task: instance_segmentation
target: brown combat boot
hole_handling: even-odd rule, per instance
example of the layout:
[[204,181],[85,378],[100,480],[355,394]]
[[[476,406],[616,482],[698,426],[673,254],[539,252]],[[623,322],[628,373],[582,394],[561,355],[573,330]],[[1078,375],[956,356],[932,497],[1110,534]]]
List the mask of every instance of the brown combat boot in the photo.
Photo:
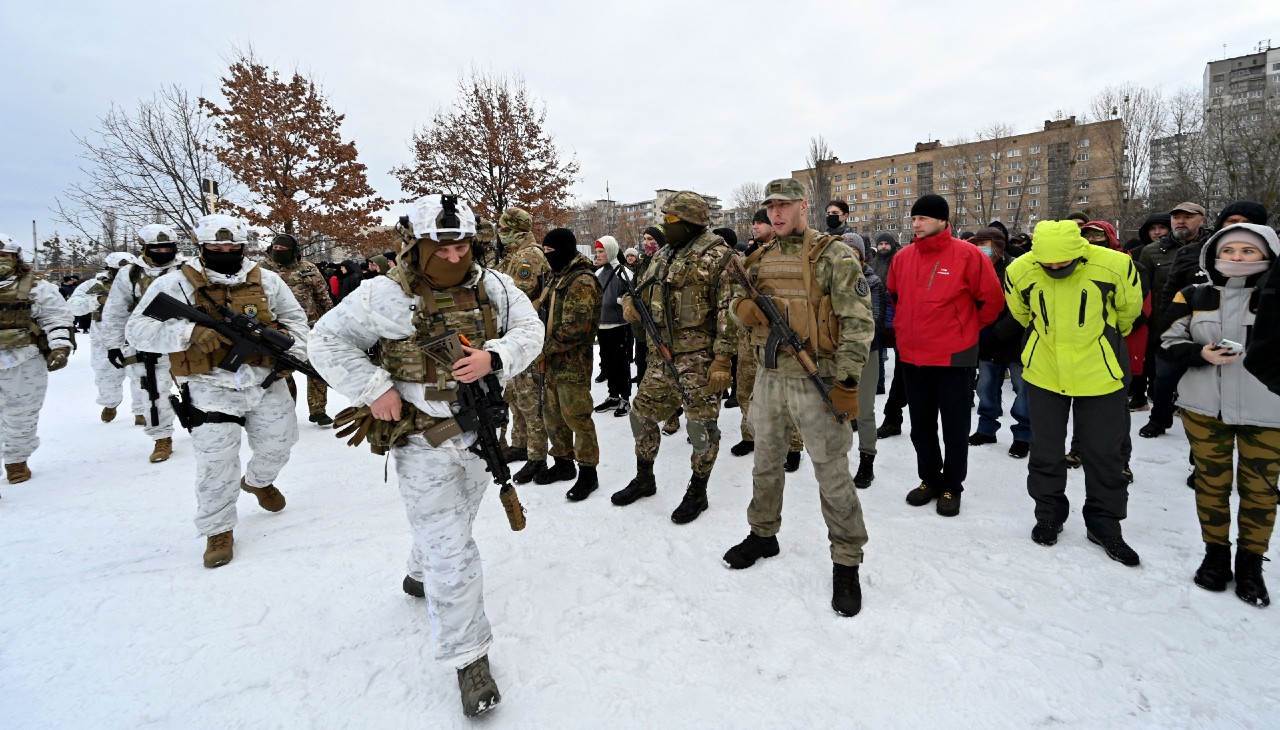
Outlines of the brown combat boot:
[[134,422],[134,426],[147,426],[147,421],[143,415],[135,415]]
[[25,462],[18,462],[5,464],[6,477],[8,482],[14,484],[26,481],[30,479],[32,474]]
[[257,499],[260,507],[270,512],[278,512],[285,508],[286,502],[284,495],[276,488],[272,484],[265,487],[250,487],[242,477],[241,484],[241,489],[254,495]]
[[153,450],[149,458],[150,463],[157,463],[166,461],[173,453],[172,440],[169,436],[155,441]]
[[117,409],[113,407],[103,407],[101,414],[101,418],[102,422],[107,423],[113,421],[117,413]]
[[474,717],[492,710],[501,700],[499,690],[491,675],[488,658],[484,656],[463,668],[456,670],[461,694],[461,699],[464,715],[468,717]]
[[215,568],[229,563],[233,557],[233,532],[231,530],[207,537],[207,546],[203,556],[203,563],[205,568]]

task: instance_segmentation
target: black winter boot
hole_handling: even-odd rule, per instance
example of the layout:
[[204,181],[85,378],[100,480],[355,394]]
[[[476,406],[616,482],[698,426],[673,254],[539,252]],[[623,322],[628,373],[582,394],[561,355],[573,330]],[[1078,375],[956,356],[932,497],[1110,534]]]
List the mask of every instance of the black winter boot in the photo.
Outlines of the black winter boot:
[[896,417],[886,414],[881,426],[877,430],[877,439],[883,439],[902,434],[902,417],[899,413]]
[[527,447],[513,447],[504,448],[502,451],[503,458],[506,463],[510,463],[518,461],[528,461]]
[[1222,592],[1226,590],[1228,584],[1233,578],[1231,567],[1231,546],[1214,543],[1206,543],[1204,559],[1195,574],[1194,580],[1195,584],[1209,591]]
[[1235,559],[1235,569],[1236,595],[1243,601],[1259,608],[1269,606],[1269,596],[1262,575],[1262,561],[1269,560],[1262,555],[1238,547]]
[[548,468],[545,459],[526,461],[525,465],[513,475],[513,481],[517,484],[524,484],[528,483],[536,478]]
[[833,564],[833,592],[831,605],[834,611],[841,616],[850,617],[857,615],[861,611],[862,598],[859,579],[859,566],[847,566],[839,564]]
[[754,440],[744,439],[730,448],[731,454],[735,456],[744,456],[753,452],[754,450]]
[[555,457],[553,466],[542,471],[534,477],[534,483],[541,485],[550,484],[559,481],[566,481],[574,478],[577,474],[574,461],[570,458]]
[[743,541],[728,550],[723,557],[723,562],[730,568],[737,570],[748,568],[753,565],[758,559],[772,557],[778,555],[780,550],[776,536],[762,537],[750,533]]
[[859,466],[854,478],[855,487],[862,489],[868,488],[875,479],[874,467],[875,455],[871,454],[860,453]]
[[707,491],[708,477],[695,475],[692,476],[683,499],[679,506],[674,510],[671,516],[672,522],[676,524],[686,524],[693,521],[704,511],[708,508]]
[[656,495],[656,484],[653,472],[653,462],[637,459],[637,475],[628,485],[611,496],[611,501],[614,505],[621,506],[629,505],[641,498]]
[[578,464],[578,478],[574,485],[566,492],[566,498],[570,501],[578,502],[585,499],[599,487],[596,466]]
[[797,451],[788,451],[784,464],[784,471],[788,473],[793,473],[799,469],[801,456],[801,452]]
[[425,598],[425,591],[423,583],[407,574],[403,579],[402,586],[403,592],[412,597],[419,598]]

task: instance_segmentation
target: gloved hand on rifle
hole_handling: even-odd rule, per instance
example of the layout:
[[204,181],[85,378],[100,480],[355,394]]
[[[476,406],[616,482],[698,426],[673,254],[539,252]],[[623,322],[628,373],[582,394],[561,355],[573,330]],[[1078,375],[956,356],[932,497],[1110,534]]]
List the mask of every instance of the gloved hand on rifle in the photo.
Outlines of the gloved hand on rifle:
[[838,412],[847,413],[849,421],[856,420],[859,411],[858,398],[858,386],[852,377],[833,383],[830,393],[831,400]]
[[67,348],[59,348],[51,351],[46,359],[47,369],[50,372],[59,370],[66,366],[68,357],[71,351]]
[[745,297],[739,300],[733,312],[744,326],[752,327],[762,325],[766,325],[768,322],[767,318],[754,300]]
[[107,358],[110,364],[117,369],[123,369],[126,367],[125,360],[121,349],[117,348],[112,348],[107,351]]
[[705,389],[705,393],[720,393],[732,386],[732,371],[731,356],[722,354],[716,354],[708,370],[709,375],[707,385]]
[[204,354],[210,354],[223,347],[232,346],[231,340],[212,329],[201,325],[196,325],[191,335],[191,344]]
[[630,324],[639,324],[642,320],[641,315],[637,309],[633,300],[629,295],[622,298],[622,311],[624,321]]

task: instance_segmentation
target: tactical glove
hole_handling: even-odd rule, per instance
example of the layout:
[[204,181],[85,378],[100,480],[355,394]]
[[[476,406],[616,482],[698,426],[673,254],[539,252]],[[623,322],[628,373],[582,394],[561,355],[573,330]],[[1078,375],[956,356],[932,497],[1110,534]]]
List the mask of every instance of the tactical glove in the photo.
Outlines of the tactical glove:
[[346,442],[350,446],[357,446],[362,443],[376,420],[373,416],[368,406],[358,407],[351,406],[344,409],[335,416],[332,427],[337,431],[334,437],[341,438],[352,437]]
[[740,322],[745,326],[751,327],[768,324],[767,318],[755,302],[751,299],[743,298],[737,304],[734,312]]
[[636,324],[641,322],[642,318],[631,297],[624,297],[622,300],[622,310],[624,321],[630,324]]
[[708,370],[709,375],[705,393],[720,393],[728,389],[732,384],[732,372],[731,359],[729,355],[717,354]]
[[214,352],[224,346],[230,346],[233,342],[213,329],[196,324],[191,336],[191,345],[195,347],[201,352],[205,354],[209,354]]
[[107,351],[107,358],[110,364],[114,366],[117,369],[123,369],[126,367],[125,360],[121,349],[117,348],[112,348]]
[[850,421],[856,420],[858,413],[858,387],[856,383],[849,385],[843,383],[852,382],[852,378],[846,381],[834,383],[830,391],[830,397],[837,411],[847,414]]
[[70,353],[69,348],[59,348],[51,351],[47,357],[46,361],[47,365],[47,370],[51,372],[61,369],[66,366],[68,357]]

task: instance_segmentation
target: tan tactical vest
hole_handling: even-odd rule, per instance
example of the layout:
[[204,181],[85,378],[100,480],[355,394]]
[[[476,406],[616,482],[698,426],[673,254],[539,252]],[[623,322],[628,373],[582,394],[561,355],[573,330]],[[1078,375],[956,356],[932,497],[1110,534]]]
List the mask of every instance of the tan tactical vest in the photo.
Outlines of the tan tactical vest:
[[102,318],[102,311],[109,295],[115,279],[118,274],[119,269],[109,269],[107,273],[107,282],[98,282],[91,290],[92,293],[96,293],[98,307],[91,315],[92,322],[100,322]]
[[484,342],[498,337],[496,313],[481,282],[471,285],[462,285],[439,291],[433,290],[423,278],[410,271],[408,266],[396,266],[386,277],[398,283],[407,295],[421,297],[422,308],[415,307],[413,317],[414,334],[403,340],[379,339],[377,363],[397,381],[426,384],[427,399],[433,399],[433,392],[445,400],[452,400],[451,393],[445,386],[451,378],[448,373],[436,367],[435,361],[420,348],[425,342],[449,332],[460,332],[474,348],[481,348]]
[[640,296],[652,313],[666,325],[668,337],[679,352],[680,331],[696,330],[715,337],[717,325],[716,307],[721,277],[733,250],[729,247],[722,259],[708,272],[701,271],[701,260],[708,249],[723,242],[717,237],[708,236],[707,240],[686,252],[682,252],[673,262],[655,255],[649,268],[657,267],[650,279],[646,269],[646,281],[641,284]]
[[[201,272],[188,265],[183,265],[180,270],[195,289],[193,306],[215,317],[221,317],[217,305],[225,304],[232,312],[250,315],[276,329],[283,329],[275,321],[262,283],[260,269],[256,266],[247,273],[245,282],[228,286],[211,284]],[[228,352],[228,348],[222,347],[208,354],[202,352],[193,345],[183,352],[170,354],[171,369],[174,376],[186,376],[202,374],[212,371]],[[275,362],[271,357],[255,356],[246,360],[246,364],[270,367]]]
[[12,286],[0,289],[0,348],[13,349],[35,344],[40,330],[33,319],[30,293],[35,283],[34,274],[26,273]]
[[[823,236],[820,240],[815,240],[814,230],[807,230],[800,250],[793,254],[784,253],[780,245],[766,246],[750,258],[747,263],[749,269],[753,259],[759,264],[755,272],[756,285],[759,291],[768,296],[810,353],[820,359],[833,359],[840,334],[839,318],[834,314],[830,294],[824,294],[816,280],[816,263],[826,248],[836,238]],[[769,333],[768,327],[763,325],[752,328],[752,345],[758,347],[766,346]]]

